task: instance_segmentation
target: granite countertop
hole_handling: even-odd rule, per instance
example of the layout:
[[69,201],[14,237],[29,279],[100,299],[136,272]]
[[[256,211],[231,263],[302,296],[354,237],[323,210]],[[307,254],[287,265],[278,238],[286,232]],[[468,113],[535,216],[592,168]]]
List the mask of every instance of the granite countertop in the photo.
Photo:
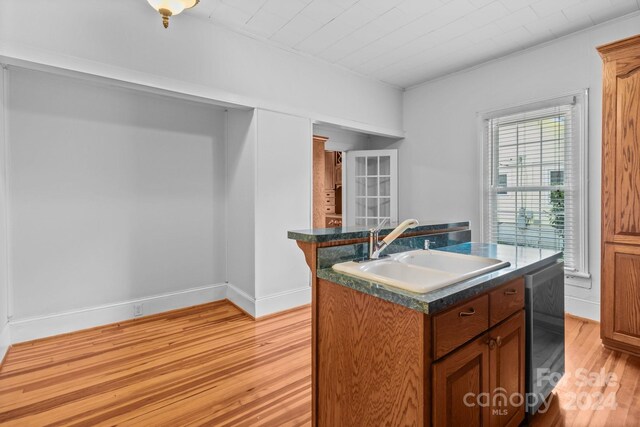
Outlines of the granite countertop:
[[441,251],[495,258],[510,262],[511,266],[496,271],[426,293],[419,294],[337,272],[330,268],[318,269],[317,274],[318,278],[330,281],[427,314],[433,314],[474,296],[496,287],[516,278],[529,273],[556,262],[561,257],[561,253],[550,250],[495,244],[476,243],[471,242],[431,250]]
[[[313,229],[289,231],[288,238],[294,240],[308,242],[325,242],[337,240],[345,240],[363,238],[368,237],[370,227],[358,226],[342,226],[344,227]],[[419,225],[407,231],[407,233],[413,233],[425,231],[437,231],[455,228],[469,228],[469,221],[454,222],[444,221],[419,221]],[[391,223],[382,228],[379,235],[383,236],[391,232],[399,223]]]

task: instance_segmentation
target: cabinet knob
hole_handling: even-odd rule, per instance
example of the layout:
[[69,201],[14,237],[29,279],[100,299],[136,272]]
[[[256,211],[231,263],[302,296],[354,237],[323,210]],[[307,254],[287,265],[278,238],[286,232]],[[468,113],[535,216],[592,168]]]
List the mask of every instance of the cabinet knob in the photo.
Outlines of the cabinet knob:
[[463,311],[459,313],[459,317],[465,317],[474,315],[476,313],[474,308],[470,308],[469,311]]
[[487,343],[490,349],[492,350],[496,348],[496,340],[492,339],[489,339]]
[[502,345],[502,340],[501,336],[498,336],[495,340],[496,345],[499,347]]
[[517,294],[517,290],[515,289],[509,289],[504,292],[505,293],[503,294],[508,296]]

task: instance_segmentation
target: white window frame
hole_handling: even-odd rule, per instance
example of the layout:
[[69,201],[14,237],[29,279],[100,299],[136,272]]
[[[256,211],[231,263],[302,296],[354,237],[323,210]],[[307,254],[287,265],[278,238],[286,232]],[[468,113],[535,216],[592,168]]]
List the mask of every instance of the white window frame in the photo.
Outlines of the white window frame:
[[549,99],[535,100],[526,103],[489,111],[477,113],[477,123],[480,158],[480,217],[482,229],[482,242],[488,241],[486,234],[488,229],[486,222],[485,210],[487,206],[487,189],[485,185],[488,171],[485,171],[485,157],[487,153],[488,143],[485,128],[486,121],[493,118],[502,117],[561,105],[565,105],[575,102],[577,106],[575,113],[580,114],[580,123],[578,139],[575,143],[578,147],[579,154],[576,173],[579,178],[579,185],[577,206],[580,225],[576,232],[580,242],[579,251],[575,256],[579,267],[578,271],[565,269],[565,284],[590,289],[592,285],[589,263],[589,237],[588,184],[589,180],[588,173],[588,165],[589,117],[588,113],[589,89],[579,91]]

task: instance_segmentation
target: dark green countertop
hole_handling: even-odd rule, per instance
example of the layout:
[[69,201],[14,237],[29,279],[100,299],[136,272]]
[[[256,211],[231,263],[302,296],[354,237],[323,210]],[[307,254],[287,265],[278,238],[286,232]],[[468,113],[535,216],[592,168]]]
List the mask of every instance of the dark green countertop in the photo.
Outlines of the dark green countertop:
[[[326,242],[338,240],[345,240],[363,238],[369,237],[369,227],[355,226],[343,226],[345,227],[314,229],[288,231],[288,238],[294,240],[306,242]],[[419,221],[419,225],[407,231],[406,233],[412,233],[426,231],[441,231],[449,229],[468,229],[469,225],[469,221],[451,222],[430,220],[432,221]],[[382,228],[379,234],[383,236],[391,232],[398,224],[393,222]]]
[[493,272],[454,284],[423,294],[419,294],[337,272],[330,268],[318,269],[317,274],[318,278],[333,282],[427,314],[434,314],[467,299],[503,284],[509,281],[555,263],[561,257],[562,253],[548,250],[507,245],[476,243],[472,242],[441,248],[435,250],[493,258],[510,262],[510,266]]

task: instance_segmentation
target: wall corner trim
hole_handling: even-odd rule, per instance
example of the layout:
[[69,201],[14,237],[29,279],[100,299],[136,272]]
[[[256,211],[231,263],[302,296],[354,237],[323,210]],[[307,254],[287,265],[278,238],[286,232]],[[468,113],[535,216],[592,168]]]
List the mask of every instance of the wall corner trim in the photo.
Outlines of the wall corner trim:
[[11,344],[10,329],[9,324],[5,323],[0,330],[0,369]]
[[311,287],[305,286],[279,293],[257,298],[252,297],[232,284],[228,284],[227,291],[227,299],[232,303],[254,318],[258,318],[308,304],[311,302]]

